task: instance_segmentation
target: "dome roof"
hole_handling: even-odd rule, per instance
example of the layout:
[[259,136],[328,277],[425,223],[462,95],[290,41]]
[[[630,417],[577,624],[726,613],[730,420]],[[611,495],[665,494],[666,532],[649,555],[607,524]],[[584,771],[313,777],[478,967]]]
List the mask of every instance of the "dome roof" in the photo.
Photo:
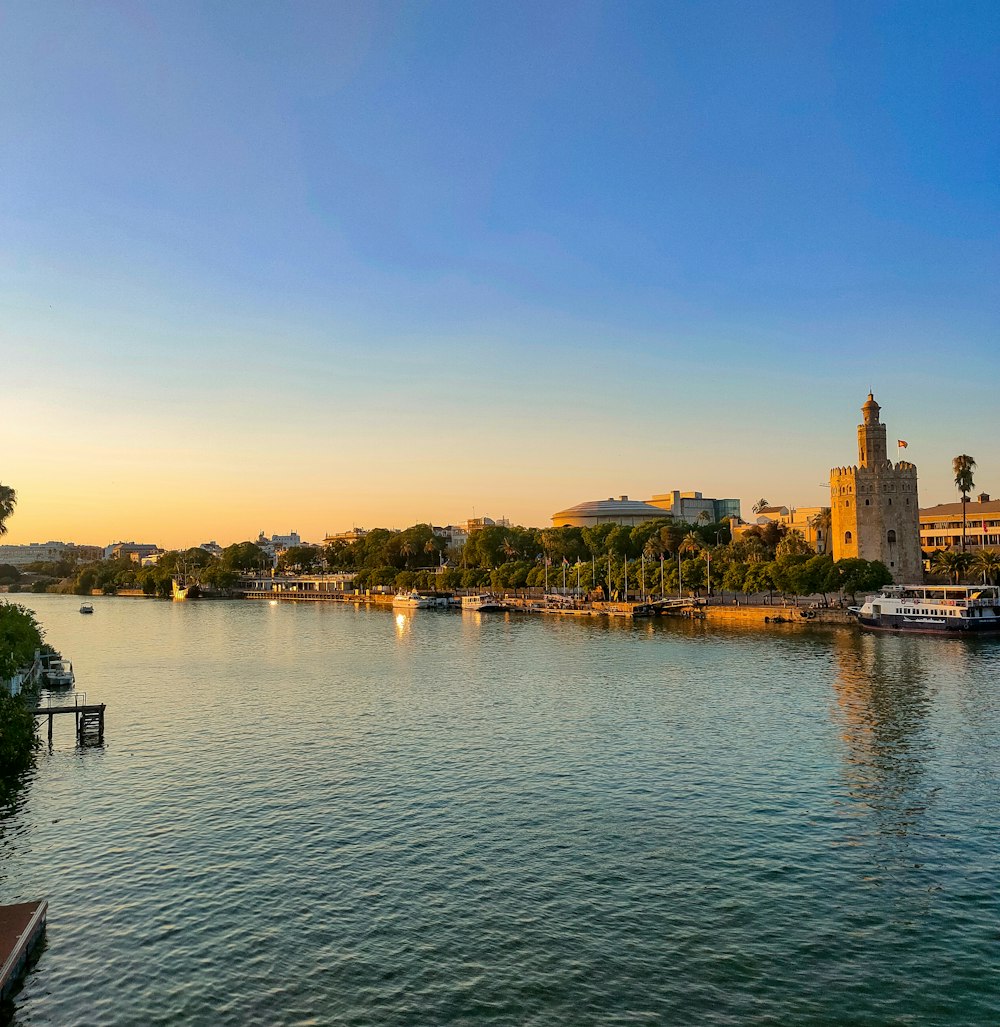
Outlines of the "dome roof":
[[869,393],[868,398],[861,408],[863,413],[865,422],[870,423],[878,422],[879,418],[880,406],[874,399],[873,394]]
[[610,497],[605,500],[587,501],[554,514],[553,518],[568,517],[625,516],[640,516],[669,518],[668,512],[661,508],[641,501],[629,500],[627,496],[616,499]]

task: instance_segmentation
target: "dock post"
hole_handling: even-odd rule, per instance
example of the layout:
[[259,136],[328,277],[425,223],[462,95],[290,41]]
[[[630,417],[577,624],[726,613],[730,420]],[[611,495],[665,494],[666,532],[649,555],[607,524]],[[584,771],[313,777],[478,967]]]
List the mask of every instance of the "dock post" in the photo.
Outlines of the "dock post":
[[49,712],[48,717],[48,741],[51,747],[53,739],[53,714]]
[[100,707],[98,735],[98,742],[103,745],[104,738],[105,704],[102,703]]

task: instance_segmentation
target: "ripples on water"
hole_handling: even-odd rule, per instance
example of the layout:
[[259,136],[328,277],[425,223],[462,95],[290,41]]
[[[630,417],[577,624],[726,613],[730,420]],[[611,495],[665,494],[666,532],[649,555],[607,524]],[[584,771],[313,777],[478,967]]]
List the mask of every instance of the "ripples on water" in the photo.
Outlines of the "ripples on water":
[[999,1021],[996,794],[1000,749],[996,643],[862,636],[847,631],[780,633],[723,631],[686,623],[628,625],[285,605],[98,600],[96,616],[82,619],[72,598],[30,597],[53,642],[74,660],[79,688],[109,703],[106,748],[76,750],[70,724],[57,724],[54,748],[0,815],[0,901],[50,898],[47,950],[14,1003],[15,1024],[185,1025],[704,1024],[985,1024]]

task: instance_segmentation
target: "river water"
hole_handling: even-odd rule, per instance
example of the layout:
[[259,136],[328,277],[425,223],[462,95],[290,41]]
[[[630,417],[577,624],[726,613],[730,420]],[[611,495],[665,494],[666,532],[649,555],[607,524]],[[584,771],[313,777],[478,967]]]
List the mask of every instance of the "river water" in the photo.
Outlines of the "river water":
[[57,719],[54,744],[0,814],[0,903],[46,897],[50,904],[46,949],[7,1014],[19,1025],[374,1025],[857,1024],[992,1024],[1000,1021],[1000,830],[1000,642],[859,635],[848,629],[726,630],[689,622],[618,624],[511,616],[239,602],[172,603],[95,598],[95,616],[81,617],[73,597],[29,596],[51,642],[75,663],[77,690],[109,705],[104,748],[76,748],[70,718]]

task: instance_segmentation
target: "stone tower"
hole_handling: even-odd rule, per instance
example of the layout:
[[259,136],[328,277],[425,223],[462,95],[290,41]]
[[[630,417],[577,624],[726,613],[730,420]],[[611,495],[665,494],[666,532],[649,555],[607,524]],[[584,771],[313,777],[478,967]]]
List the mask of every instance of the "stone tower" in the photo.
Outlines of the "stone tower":
[[894,582],[912,584],[922,582],[922,557],[920,545],[916,466],[903,460],[895,464],[888,458],[885,426],[879,419],[880,409],[871,392],[862,408],[863,422],[858,428],[858,465],[833,468],[830,473],[832,550],[834,560],[852,557],[882,561],[892,574]]

